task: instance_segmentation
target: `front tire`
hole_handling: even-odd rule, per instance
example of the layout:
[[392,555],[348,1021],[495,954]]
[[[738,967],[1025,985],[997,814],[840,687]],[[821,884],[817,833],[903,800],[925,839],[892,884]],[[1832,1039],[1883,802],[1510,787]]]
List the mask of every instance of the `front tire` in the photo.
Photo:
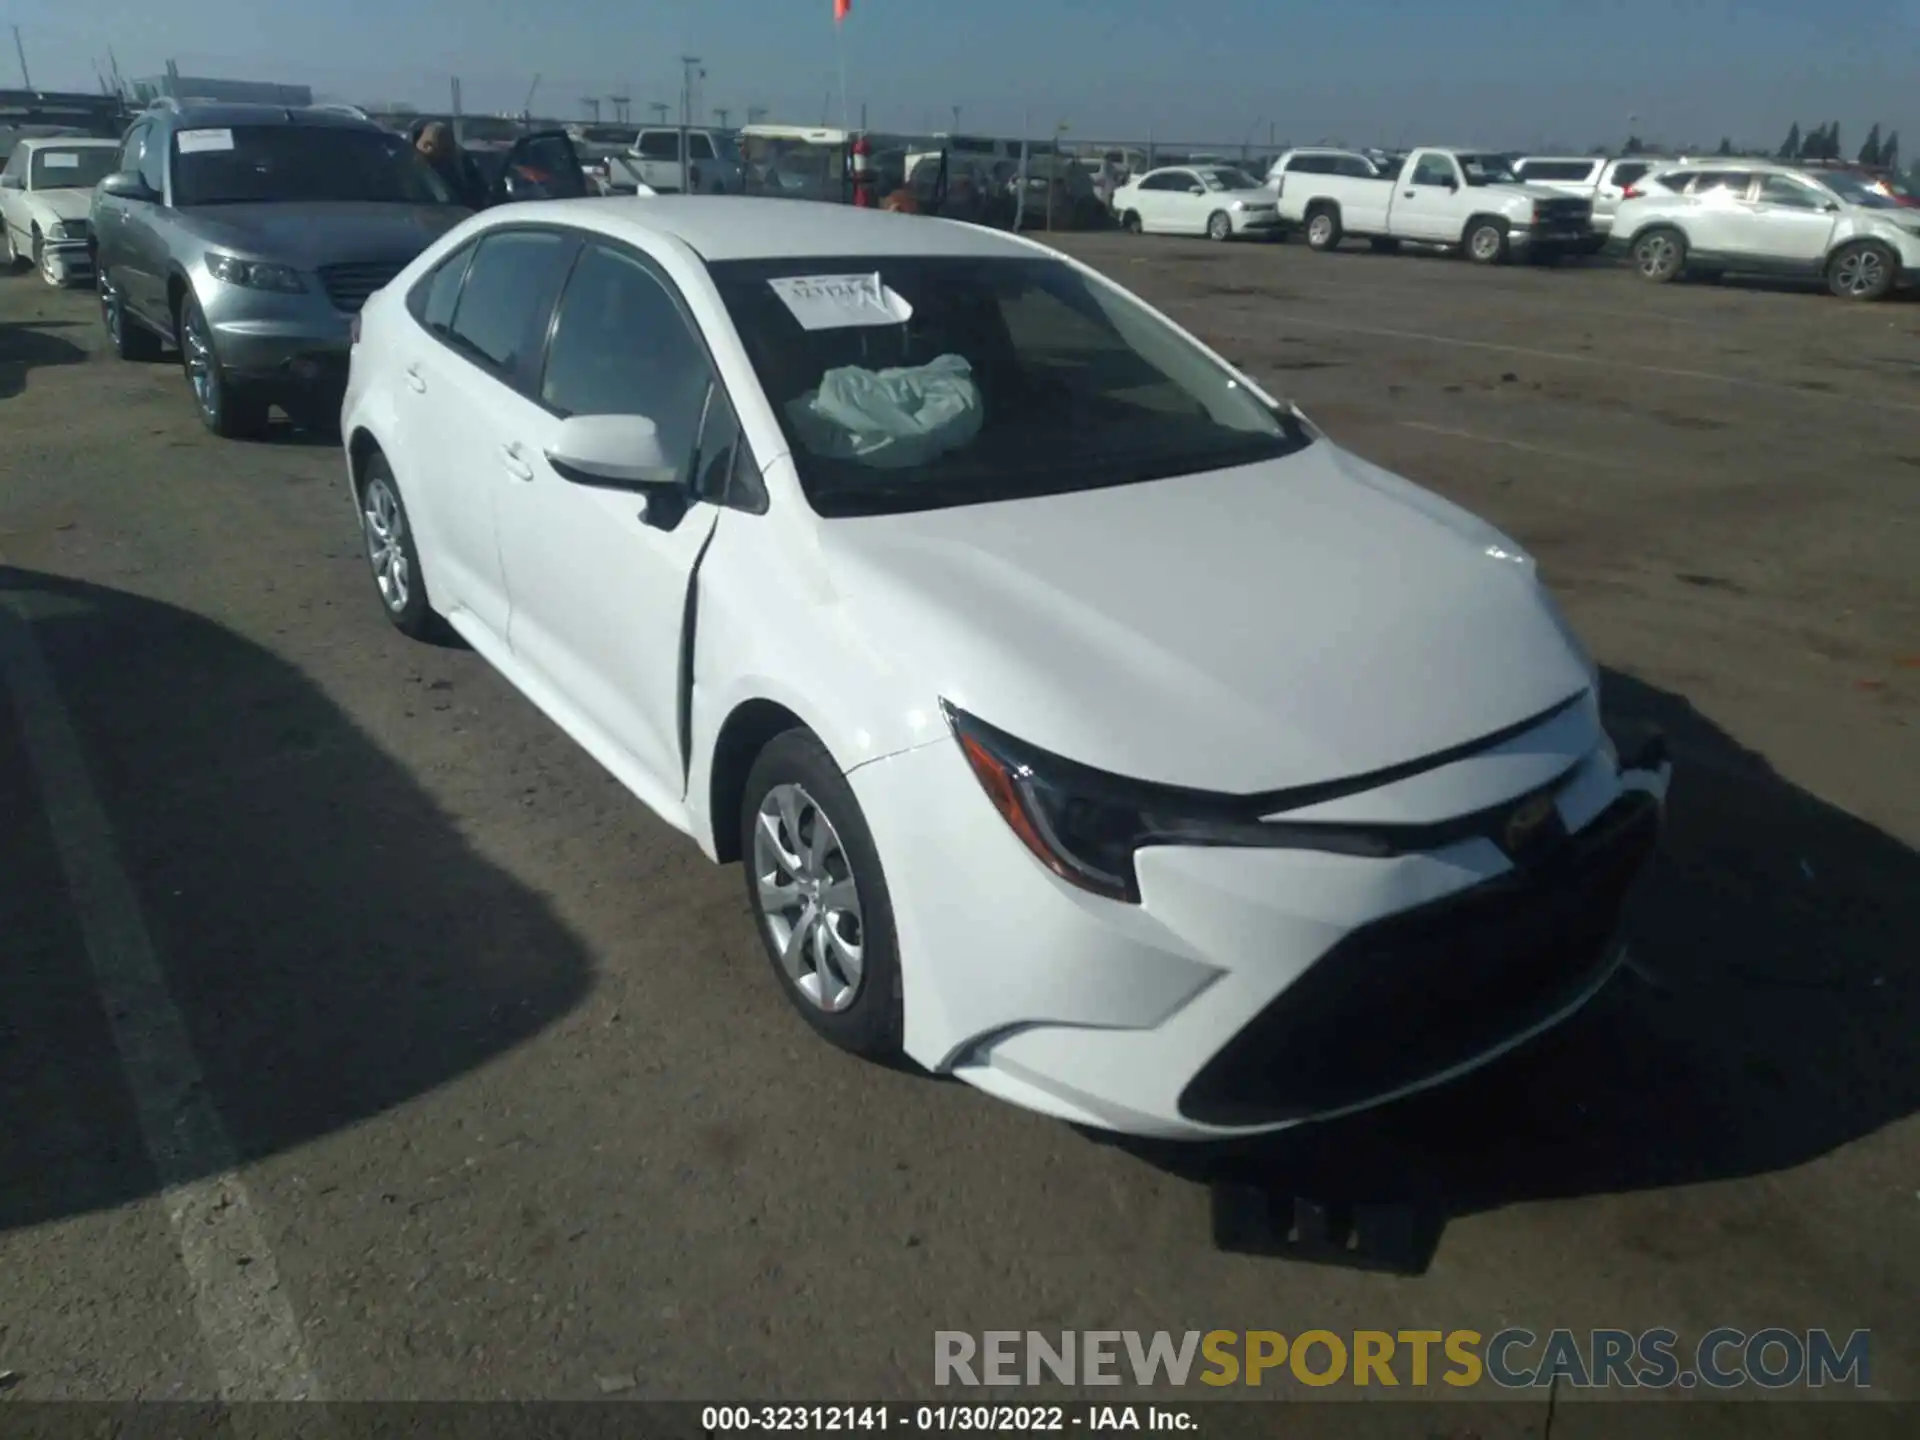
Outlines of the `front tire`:
[[368,458],[358,491],[363,543],[383,609],[396,629],[411,639],[429,641],[440,638],[442,623],[430,603],[413,528],[391,468],[384,456],[376,452]]
[[65,287],[65,279],[57,274],[52,264],[52,252],[46,248],[43,236],[36,231],[33,237],[34,265],[44,283],[52,288],[61,289]]
[[177,321],[177,336],[183,369],[195,399],[197,411],[206,430],[222,438],[251,438],[259,435],[267,428],[269,403],[239,386],[224,370],[214,346],[211,328],[195,296],[189,293],[182,300]]
[[14,237],[14,230],[10,222],[0,221],[0,227],[5,229],[5,252],[4,261],[0,263],[0,267],[8,274],[16,273],[22,264]]
[[1881,300],[1893,287],[1899,266],[1899,259],[1890,248],[1879,241],[1854,241],[1837,250],[1829,263],[1827,276],[1830,293],[1842,299],[1869,301]]
[[1504,223],[1487,220],[1474,223],[1469,229],[1464,239],[1464,249],[1471,260],[1481,265],[1497,265],[1505,263],[1509,257],[1510,249],[1509,235]]
[[754,762],[745,785],[739,819],[741,852],[749,905],[769,961],[787,998],[819,1035],[841,1049],[876,1060],[896,1061],[902,1053],[903,991],[890,898],[878,852],[852,789],[820,741],[803,728],[775,736]]
[[1636,270],[1645,279],[1654,283],[1671,283],[1685,271],[1687,248],[1685,239],[1678,231],[1662,227],[1635,238],[1632,252]]
[[1217,243],[1230,240],[1233,232],[1231,218],[1224,212],[1216,211],[1208,219],[1206,232],[1207,238]]

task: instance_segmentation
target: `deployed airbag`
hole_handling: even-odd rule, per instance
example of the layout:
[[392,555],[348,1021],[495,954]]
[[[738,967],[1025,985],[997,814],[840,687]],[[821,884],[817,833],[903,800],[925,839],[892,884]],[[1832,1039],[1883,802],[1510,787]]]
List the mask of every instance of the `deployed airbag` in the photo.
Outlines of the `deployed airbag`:
[[908,468],[969,443],[979,432],[983,419],[981,398],[968,361],[958,354],[945,354],[924,365],[874,371],[851,366],[827,370],[818,388],[790,402],[788,412],[807,450],[824,458],[853,461],[878,468]]

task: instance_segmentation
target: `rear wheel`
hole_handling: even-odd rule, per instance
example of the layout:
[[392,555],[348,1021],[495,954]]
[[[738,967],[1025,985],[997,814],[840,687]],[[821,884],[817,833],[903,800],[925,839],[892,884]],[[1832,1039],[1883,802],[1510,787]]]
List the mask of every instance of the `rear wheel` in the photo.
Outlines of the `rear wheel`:
[[1646,279],[1655,283],[1670,283],[1684,271],[1686,260],[1686,242],[1678,231],[1663,228],[1647,232],[1635,240],[1633,250],[1635,268]]
[[367,459],[359,489],[359,507],[365,549],[382,605],[392,625],[409,638],[426,641],[439,638],[442,623],[431,607],[410,520],[386,457],[376,452]]
[[1331,251],[1340,244],[1343,233],[1338,213],[1329,207],[1312,211],[1307,218],[1307,238],[1310,248],[1319,251]]
[[1830,292],[1841,298],[1868,301],[1881,299],[1892,289],[1898,270],[1898,259],[1891,249],[1878,241],[1856,241],[1844,246],[1834,254],[1829,264],[1827,275]]
[[1141,218],[1137,212],[1131,210],[1124,213],[1121,220],[1122,229],[1130,234],[1136,235],[1141,234],[1143,228]]
[[742,796],[740,842],[748,898],[769,961],[790,1002],[823,1038],[846,1051],[890,1061],[900,1056],[903,1030],[903,993],[889,893],[874,841],[850,786],[820,741],[806,729],[793,729],[774,738],[754,761]]
[[127,312],[123,296],[116,280],[102,267],[97,273],[97,285],[103,325],[111,348],[118,357],[126,361],[143,362],[158,359],[162,351],[162,343],[159,337],[130,316]]

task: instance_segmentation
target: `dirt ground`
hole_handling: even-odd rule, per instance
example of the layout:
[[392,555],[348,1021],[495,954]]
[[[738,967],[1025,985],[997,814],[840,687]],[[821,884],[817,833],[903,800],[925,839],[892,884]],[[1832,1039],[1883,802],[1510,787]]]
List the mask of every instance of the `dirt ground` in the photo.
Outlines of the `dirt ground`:
[[[1424,1274],[1376,1274],[1221,1251],[1209,1232],[1210,1157],[1104,1142],[950,1084],[871,1068],[813,1042],[765,972],[734,869],[718,870],[653,818],[469,652],[413,646],[386,627],[364,566],[335,448],[290,432],[264,444],[219,443],[200,431],[177,366],[123,364],[104,351],[93,297],[0,280],[0,589],[30,630],[95,791],[127,903],[68,891],[48,810],[72,799],[29,764],[23,706],[0,705],[0,1358],[15,1399],[212,1396],[221,1376],[141,1133],[154,1101],[124,1079],[86,946],[140,930],[184,1020],[202,1078],[178,1103],[223,1121],[277,1285],[320,1387],[338,1398],[913,1397],[928,1390],[935,1329],[1676,1328],[1872,1329],[1874,1392],[1920,1400],[1920,970],[1920,302],[1852,306],[1814,294],[1731,283],[1653,287],[1607,267],[1479,269],[1458,261],[1102,236],[1063,240],[1302,406],[1337,442],[1469,505],[1529,545],[1606,668],[1608,707],[1665,723],[1677,762],[1669,836],[1630,916],[1636,968],[1569,1026],[1464,1084],[1255,1150],[1236,1173],[1282,1191],[1422,1197],[1446,1222]],[[1545,1393],[1506,1420],[1540,1434]]]

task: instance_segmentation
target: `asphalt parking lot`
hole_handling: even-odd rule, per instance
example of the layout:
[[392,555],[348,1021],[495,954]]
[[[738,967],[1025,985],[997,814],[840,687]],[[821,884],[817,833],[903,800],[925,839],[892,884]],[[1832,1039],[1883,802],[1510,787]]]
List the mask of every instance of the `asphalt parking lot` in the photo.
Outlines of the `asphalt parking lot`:
[[[0,279],[0,621],[15,704],[0,707],[0,1356],[16,1398],[204,1398],[250,1363],[341,1398],[914,1398],[929,1389],[934,1330],[1675,1327],[1872,1329],[1874,1390],[1920,1400],[1920,970],[1920,301],[1865,305],[1738,283],[1652,287],[1611,268],[1484,270],[1454,261],[1094,235],[1063,240],[1304,407],[1340,443],[1469,505],[1529,545],[1608,671],[1608,706],[1666,724],[1676,759],[1670,835],[1631,912],[1634,969],[1568,1027],[1450,1090],[1229,1158],[1105,1143],[950,1084],[866,1066],[813,1041],[766,973],[735,870],[710,867],[469,653],[404,642],[379,613],[331,444],[289,431],[264,444],[221,443],[201,432],[177,366],[122,364],[104,350],[92,295]],[[1417,1198],[1445,1223],[1423,1275],[1378,1274],[1223,1252],[1211,1243],[1207,1186],[1219,1165],[1278,1190]],[[247,1253],[177,1253],[167,1206],[208,1201],[179,1178],[219,1147],[148,1155],[156,1114],[219,1118],[245,1184]],[[148,955],[169,986],[201,1074],[128,1085],[114,1043],[152,1037],[128,987],[102,997],[88,942]],[[70,893],[54,836],[83,836],[89,885]],[[28,763],[68,734],[90,780]],[[274,1357],[240,1337],[278,1317],[299,1354]]]

